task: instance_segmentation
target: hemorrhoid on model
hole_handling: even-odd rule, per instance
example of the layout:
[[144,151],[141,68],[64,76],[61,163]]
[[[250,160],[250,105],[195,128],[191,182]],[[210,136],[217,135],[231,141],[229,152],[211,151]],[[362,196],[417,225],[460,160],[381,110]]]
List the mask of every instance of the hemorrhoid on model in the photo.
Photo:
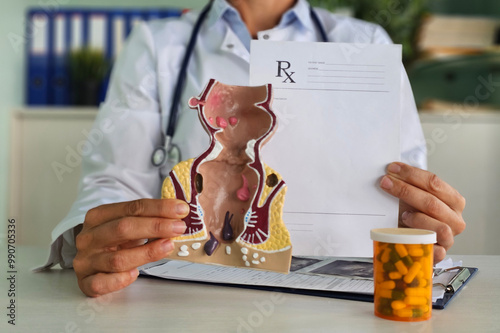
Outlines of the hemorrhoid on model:
[[197,158],[184,161],[175,166],[165,180],[162,190],[162,197],[182,199],[189,203],[191,208],[189,215],[184,219],[187,227],[183,236],[175,238],[176,251],[169,257],[197,262],[222,264],[288,272],[291,258],[291,244],[289,234],[282,220],[282,215],[286,186],[280,175],[262,162],[260,156],[260,149],[272,136],[276,128],[276,117],[270,107],[272,100],[272,85],[254,87],[232,86],[225,85],[212,79],[199,97],[190,99],[189,106],[198,111],[199,118],[211,138],[209,148]]

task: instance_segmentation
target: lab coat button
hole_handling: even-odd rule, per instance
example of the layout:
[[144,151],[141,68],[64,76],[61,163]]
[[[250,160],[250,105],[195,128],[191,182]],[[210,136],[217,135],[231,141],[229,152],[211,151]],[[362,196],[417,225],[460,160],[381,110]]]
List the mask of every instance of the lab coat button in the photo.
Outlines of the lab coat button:
[[265,34],[261,37],[263,37],[263,39],[267,40],[271,37],[267,34]]
[[232,49],[234,46],[234,44],[228,44],[225,46],[229,49]]

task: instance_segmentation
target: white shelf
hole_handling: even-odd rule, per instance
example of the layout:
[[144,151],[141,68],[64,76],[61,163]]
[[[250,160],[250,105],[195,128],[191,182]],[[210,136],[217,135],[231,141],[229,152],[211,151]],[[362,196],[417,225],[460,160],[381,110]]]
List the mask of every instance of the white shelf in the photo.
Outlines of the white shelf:
[[98,111],[98,107],[31,107],[26,108],[20,108],[14,109],[14,116],[18,118],[27,119],[49,119],[51,118],[56,119],[94,119]]
[[424,111],[419,111],[419,116],[422,123],[440,123],[447,124],[468,123],[483,123],[487,124],[492,123],[500,123],[500,110],[496,111],[488,111],[466,112],[447,111],[445,110],[437,112],[438,111]]
[[[9,217],[17,218],[19,231],[18,244],[46,246],[50,243],[50,232],[67,213],[76,197],[78,184],[80,176],[80,162],[72,160],[68,163],[68,151],[78,151],[86,139],[85,133],[90,130],[98,111],[98,108],[29,108],[19,107],[12,112],[11,127],[11,160],[9,179]],[[58,175],[55,167],[57,163],[67,167],[64,173]]]
[[500,254],[500,243],[497,238],[500,233],[500,225],[497,221],[500,211],[500,153],[500,111],[477,111],[465,113],[459,113],[444,110],[440,112],[423,112],[419,114],[427,144],[428,154],[428,169],[435,173],[454,187],[466,198],[467,204],[463,214],[467,227],[463,234],[456,237],[455,244],[452,248],[451,253],[458,254]]

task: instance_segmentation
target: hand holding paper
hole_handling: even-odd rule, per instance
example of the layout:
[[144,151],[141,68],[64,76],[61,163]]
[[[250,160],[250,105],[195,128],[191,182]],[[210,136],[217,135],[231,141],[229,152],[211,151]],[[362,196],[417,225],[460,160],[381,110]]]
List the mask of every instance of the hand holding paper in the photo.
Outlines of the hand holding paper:
[[432,173],[401,163],[392,163],[387,167],[388,174],[382,178],[380,185],[382,189],[400,199],[400,226],[432,230],[437,233],[437,243],[434,247],[434,262],[440,262],[446,255],[446,251],[453,245],[454,237],[465,229],[465,223],[462,216],[462,212],[465,206],[465,200],[455,189]]
[[251,52],[250,85],[272,83],[275,91],[275,108],[278,112],[279,133],[263,150],[264,158],[270,166],[280,170],[289,187],[284,210],[284,220],[291,234],[295,255],[360,256],[371,256],[371,242],[369,238],[369,230],[376,227],[397,227],[398,201],[380,190],[377,185],[388,163],[399,160],[401,53],[401,47],[397,45],[361,45],[334,43],[311,43],[252,41]]

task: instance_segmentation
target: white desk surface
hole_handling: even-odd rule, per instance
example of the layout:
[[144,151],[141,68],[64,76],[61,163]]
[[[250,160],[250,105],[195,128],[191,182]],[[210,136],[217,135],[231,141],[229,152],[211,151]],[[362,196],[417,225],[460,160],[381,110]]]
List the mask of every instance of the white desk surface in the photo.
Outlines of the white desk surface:
[[0,280],[0,291],[2,295],[0,332],[7,332],[157,332],[368,332],[500,332],[500,256],[455,256],[454,259],[462,259],[464,266],[479,267],[479,272],[445,310],[433,310],[433,317],[426,322],[409,323],[388,321],[374,316],[372,303],[235,288],[147,278],[141,278],[123,291],[98,298],[87,298],[79,291],[73,270],[54,269],[40,273],[32,273],[29,269],[44,263],[47,253],[46,249],[21,247],[16,249],[16,326],[9,325],[6,308],[11,300],[7,296],[9,285],[6,255],[2,254],[3,276]]

